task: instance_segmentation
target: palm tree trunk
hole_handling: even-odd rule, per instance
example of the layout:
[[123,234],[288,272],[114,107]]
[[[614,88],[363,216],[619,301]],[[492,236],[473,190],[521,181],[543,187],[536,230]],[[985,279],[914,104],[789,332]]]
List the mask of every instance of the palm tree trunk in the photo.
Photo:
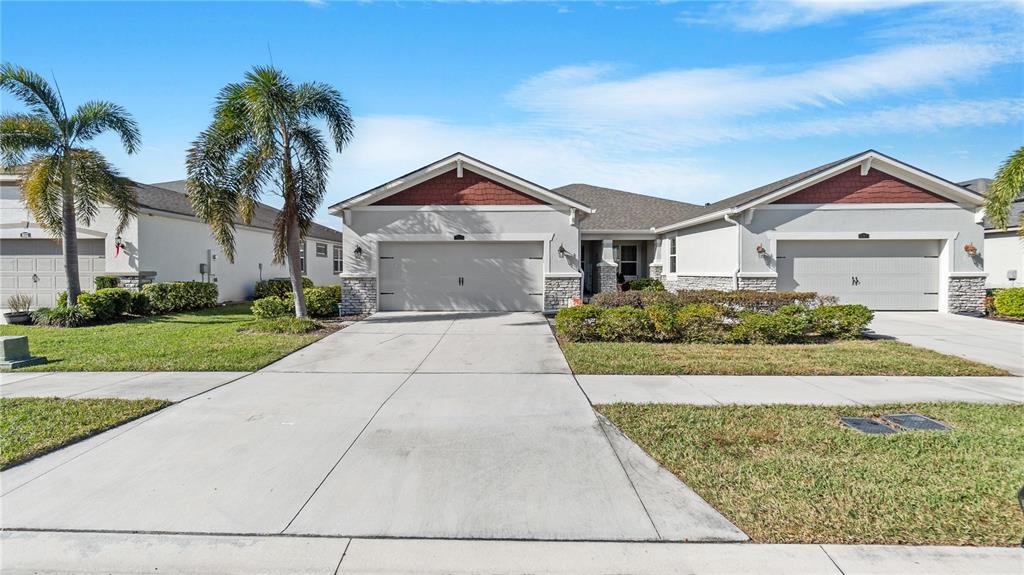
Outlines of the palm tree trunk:
[[289,137],[287,129],[283,126],[283,187],[285,201],[283,210],[286,221],[286,254],[295,305],[295,317],[300,318],[307,317],[306,303],[303,290],[299,243],[301,239],[298,224],[298,209],[292,169]]
[[71,169],[64,161],[62,167],[62,243],[67,285],[67,305],[71,306],[77,304],[77,297],[81,292],[77,236],[76,214],[74,202],[74,192],[72,184]]

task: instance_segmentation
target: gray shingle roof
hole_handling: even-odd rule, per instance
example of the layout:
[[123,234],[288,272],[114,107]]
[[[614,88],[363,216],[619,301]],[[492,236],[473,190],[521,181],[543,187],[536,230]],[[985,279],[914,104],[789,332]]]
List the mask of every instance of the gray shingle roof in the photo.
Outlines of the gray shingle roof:
[[[1024,193],[1014,201],[1010,208],[1009,221],[1008,227],[1013,228],[1018,227],[1021,220],[1021,216],[1024,211]],[[957,185],[967,188],[980,194],[986,195],[993,179],[985,178],[978,178],[962,182]],[[998,230],[992,221],[987,216],[984,221],[984,228],[987,230]]]
[[[138,201],[140,206],[162,211],[191,216],[195,216],[185,192],[185,180],[176,180],[148,185],[144,184],[136,184],[138,191]],[[257,228],[272,230],[279,210],[259,202],[250,225]],[[341,242],[343,236],[342,232],[313,222],[307,237]]]
[[576,183],[552,189],[554,192],[596,209],[596,212],[581,220],[580,225],[581,230],[648,230],[652,227],[666,225],[687,219],[702,207],[697,205],[585,184]]

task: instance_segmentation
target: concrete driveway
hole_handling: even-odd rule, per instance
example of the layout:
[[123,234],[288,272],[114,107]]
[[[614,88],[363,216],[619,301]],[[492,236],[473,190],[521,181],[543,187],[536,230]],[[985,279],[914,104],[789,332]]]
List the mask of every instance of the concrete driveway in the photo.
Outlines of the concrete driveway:
[[737,541],[747,537],[673,476],[595,415],[569,369],[545,321],[539,314],[497,314],[383,313],[328,337],[256,373],[187,400],[145,418],[0,474],[4,528],[206,533],[577,540],[670,540]]
[[999,367],[1017,375],[1024,375],[1024,325],[952,314],[929,312],[876,312],[875,318],[869,327],[877,336],[893,338],[917,346]]

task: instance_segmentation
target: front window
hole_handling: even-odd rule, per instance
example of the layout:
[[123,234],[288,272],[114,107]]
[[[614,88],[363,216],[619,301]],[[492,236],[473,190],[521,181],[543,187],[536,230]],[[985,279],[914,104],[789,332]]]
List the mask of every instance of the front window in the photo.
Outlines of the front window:
[[339,245],[335,245],[333,248],[333,269],[334,273],[341,273],[343,270],[343,247]]
[[669,273],[676,273],[676,262],[677,238],[674,237],[669,240],[670,244],[669,253]]
[[299,254],[300,270],[302,274],[305,274],[307,269],[306,262],[306,241],[301,241],[299,248]]
[[630,277],[635,278],[638,274],[638,249],[636,245],[621,245],[618,249],[618,256],[617,260],[619,265],[619,273],[628,278]]
[[315,246],[316,256],[326,258],[328,255],[328,247],[326,243],[316,243]]

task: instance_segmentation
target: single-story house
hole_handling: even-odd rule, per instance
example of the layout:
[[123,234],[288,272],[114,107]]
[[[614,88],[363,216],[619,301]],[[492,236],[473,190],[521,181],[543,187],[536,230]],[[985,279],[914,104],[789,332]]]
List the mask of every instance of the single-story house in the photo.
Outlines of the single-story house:
[[[1024,196],[1020,196],[1011,206],[1009,224],[1006,229],[998,228],[987,216],[984,221],[984,247],[983,251],[984,269],[988,274],[986,285],[988,289],[1024,286],[1024,249],[1024,239],[1020,234],[1020,217],[1024,209]],[[979,178],[959,183],[965,187],[983,195],[987,194],[989,185],[992,180],[987,178]]]
[[[260,203],[250,225],[238,224],[236,230],[236,255],[234,263],[228,261],[211,235],[207,224],[196,217],[184,192],[184,180],[151,185],[135,184],[139,206],[139,214],[119,236],[115,231],[116,217],[111,207],[102,207],[89,226],[79,225],[80,278],[83,291],[93,291],[95,276],[118,276],[123,286],[132,287],[155,281],[207,281],[217,283],[221,301],[240,301],[252,296],[255,283],[261,279],[288,277],[285,266],[272,264],[272,227],[279,211]],[[1,174],[0,182],[0,307],[6,307],[6,299],[13,294],[33,295],[33,307],[53,306],[57,294],[66,288],[61,242],[36,223],[22,201],[19,175]],[[342,232],[315,223],[305,239],[303,264],[305,274],[317,284],[336,284],[341,264]]]
[[981,309],[985,280],[980,251],[984,240],[980,209],[984,198],[978,193],[870,149],[703,207],[582,184],[549,189],[459,152],[329,207],[345,223],[343,306],[351,313],[379,310],[552,310],[569,305],[573,298],[618,289],[617,278],[659,277],[670,290],[703,288],[818,291],[880,310],[929,310],[972,313]]

